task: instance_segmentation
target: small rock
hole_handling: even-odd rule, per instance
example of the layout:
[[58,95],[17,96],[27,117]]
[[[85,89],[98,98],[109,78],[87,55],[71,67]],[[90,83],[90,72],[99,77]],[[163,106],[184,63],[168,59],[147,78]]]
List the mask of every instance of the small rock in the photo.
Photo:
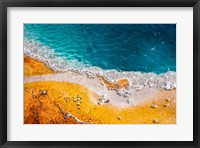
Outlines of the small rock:
[[127,103],[130,104],[134,104],[134,101],[130,99],[127,99]]
[[150,82],[148,82],[149,87],[152,88],[153,86],[154,85]]
[[78,109],[80,109],[80,106],[78,106]]
[[159,106],[155,104],[153,104],[152,103],[151,108],[157,108]]
[[143,86],[141,85],[134,85],[134,90],[137,91],[141,91],[143,88]]
[[168,102],[171,100],[168,98],[165,100]]
[[80,101],[80,98],[77,98],[78,101]]
[[103,85],[105,85],[103,81],[101,81],[101,85],[105,86]]
[[79,101],[78,103],[76,103],[77,106],[81,106],[80,105]]
[[119,116],[116,118],[119,120],[123,119]]
[[105,100],[104,103],[109,103],[109,99],[107,100]]
[[99,99],[99,100],[103,100],[104,99],[104,95],[102,95]]
[[47,90],[43,90],[42,93],[42,95],[46,95],[47,94]]
[[158,121],[159,120],[155,119],[154,118],[153,123],[158,123]]
[[73,99],[74,102],[77,102],[77,99]]
[[71,100],[67,97],[66,100],[67,103]]
[[176,85],[170,82],[165,82],[165,84],[164,89],[169,90],[176,88]]
[[164,107],[168,107],[170,105],[168,104],[163,104]]
[[128,93],[124,93],[123,96],[125,97],[129,97],[129,94]]
[[66,119],[72,116],[69,112],[66,112],[64,116]]
[[98,101],[97,104],[100,105],[102,104]]

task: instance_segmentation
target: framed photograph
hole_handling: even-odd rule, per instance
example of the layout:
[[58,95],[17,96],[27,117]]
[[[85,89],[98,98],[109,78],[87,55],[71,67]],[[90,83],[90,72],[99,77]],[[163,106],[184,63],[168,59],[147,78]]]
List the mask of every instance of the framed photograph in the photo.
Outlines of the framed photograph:
[[1,61],[1,88],[0,92],[1,98],[0,122],[1,130],[1,147],[40,147],[44,146],[61,147],[79,147],[84,146],[99,147],[112,147],[116,146],[127,147],[199,147],[199,110],[200,106],[199,99],[199,57],[200,4],[199,0],[165,0],[161,1],[155,0],[110,0],[106,1],[78,0],[39,0],[2,0],[1,5],[1,32],[2,32],[0,57]]

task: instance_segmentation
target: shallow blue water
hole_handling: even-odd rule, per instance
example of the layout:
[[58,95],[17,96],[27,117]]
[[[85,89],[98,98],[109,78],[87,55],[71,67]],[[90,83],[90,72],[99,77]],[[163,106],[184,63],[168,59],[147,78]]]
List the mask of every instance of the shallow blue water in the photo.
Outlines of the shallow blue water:
[[77,61],[82,63],[88,66],[96,66],[106,70],[111,69],[115,69],[121,71],[129,71],[152,72],[159,74],[164,73],[168,71],[176,71],[176,25],[172,24],[110,24],[24,24],[24,32],[25,40],[33,40],[40,43],[53,49],[55,56],[62,57],[67,60],[72,62]]

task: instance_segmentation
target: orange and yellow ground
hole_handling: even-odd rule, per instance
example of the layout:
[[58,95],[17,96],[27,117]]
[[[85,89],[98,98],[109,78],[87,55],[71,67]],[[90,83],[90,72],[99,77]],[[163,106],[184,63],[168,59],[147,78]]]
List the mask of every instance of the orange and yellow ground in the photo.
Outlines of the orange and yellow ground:
[[46,66],[43,62],[37,61],[33,59],[26,55],[24,55],[24,76],[26,77],[35,75],[50,74],[54,73],[54,71]]
[[[122,108],[115,107],[109,104],[103,104],[99,105],[94,101],[98,101],[99,96],[85,87],[78,84],[66,82],[44,81],[39,82],[27,83],[24,84],[24,124],[33,124],[35,123],[40,124],[63,124],[78,123],[73,117],[65,118],[66,113],[69,113],[85,123],[98,124],[129,124],[133,123],[138,124],[175,124],[176,122],[176,90],[165,91],[159,92],[152,98],[145,102],[134,107]],[[33,59],[27,56],[24,56],[25,66],[24,72],[25,76],[29,76],[45,74],[50,74],[55,73],[44,64]],[[107,86],[112,85],[113,89],[117,87],[127,87],[127,81],[123,80],[111,85],[105,81]],[[46,93],[44,94],[44,90]]]

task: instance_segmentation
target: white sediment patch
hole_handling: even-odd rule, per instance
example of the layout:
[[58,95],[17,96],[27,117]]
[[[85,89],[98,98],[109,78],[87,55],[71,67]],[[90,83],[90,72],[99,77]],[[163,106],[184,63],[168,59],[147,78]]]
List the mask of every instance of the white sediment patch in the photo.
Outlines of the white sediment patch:
[[[109,103],[115,106],[120,107],[124,107],[138,105],[136,104],[141,103],[144,101],[153,97],[157,91],[158,91],[165,88],[159,87],[150,87],[149,85],[145,85],[139,84],[142,86],[141,89],[136,89],[135,90],[136,86],[132,84],[128,89],[129,90],[124,90],[125,92],[128,91],[127,95],[123,95],[118,92],[123,91],[123,90],[110,90],[104,85],[102,85],[102,81],[97,77],[93,78],[89,78],[87,75],[74,73],[69,71],[70,72],[63,73],[51,74],[38,76],[26,77],[24,79],[24,83],[36,82],[41,81],[50,81],[69,82],[79,84],[84,86],[89,89],[89,90],[94,92],[100,96],[104,95],[105,99],[109,100]],[[91,100],[95,103],[98,103],[97,100]],[[152,81],[151,83],[155,82],[157,81],[150,80]]]

